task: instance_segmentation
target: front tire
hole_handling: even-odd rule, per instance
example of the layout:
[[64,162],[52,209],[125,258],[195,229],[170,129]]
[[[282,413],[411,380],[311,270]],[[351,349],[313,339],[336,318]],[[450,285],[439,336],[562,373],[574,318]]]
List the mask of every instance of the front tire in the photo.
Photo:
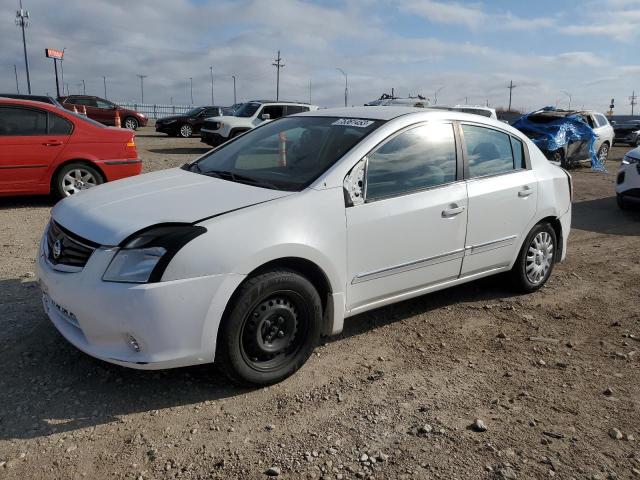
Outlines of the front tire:
[[53,192],[56,197],[60,199],[76,194],[81,191],[104,183],[104,179],[99,171],[95,168],[86,164],[78,162],[74,162],[66,165],[57,172],[53,180]]
[[133,117],[126,117],[122,125],[126,128],[134,131],[138,129],[139,125],[139,123],[137,119]]
[[525,293],[531,293],[543,287],[546,283],[552,272],[554,264],[556,260],[557,244],[557,239],[555,231],[551,225],[545,222],[537,225],[530,231],[525,240],[510,274],[514,287],[519,291]]
[[310,281],[295,271],[284,269],[268,270],[248,279],[240,288],[225,314],[219,330],[215,361],[234,382],[245,385],[262,386],[279,382],[296,372],[309,358],[320,339],[322,320],[322,306],[320,296]]

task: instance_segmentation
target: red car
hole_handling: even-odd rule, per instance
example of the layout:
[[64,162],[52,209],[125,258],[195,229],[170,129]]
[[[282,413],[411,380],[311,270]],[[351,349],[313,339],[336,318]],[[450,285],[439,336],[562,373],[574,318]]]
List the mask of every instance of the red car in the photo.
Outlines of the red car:
[[83,108],[86,109],[87,116],[96,121],[109,126],[115,126],[116,111],[120,115],[121,126],[135,131],[140,126],[146,126],[149,120],[144,114],[121,107],[109,101],[96,96],[80,95],[72,95],[57,98],[64,108],[73,111],[74,107],[81,113],[84,113]]
[[88,118],[42,102],[0,98],[0,196],[23,194],[53,194],[59,197],[64,197],[105,182],[140,174],[142,163],[138,157],[133,132],[126,129],[107,127]]

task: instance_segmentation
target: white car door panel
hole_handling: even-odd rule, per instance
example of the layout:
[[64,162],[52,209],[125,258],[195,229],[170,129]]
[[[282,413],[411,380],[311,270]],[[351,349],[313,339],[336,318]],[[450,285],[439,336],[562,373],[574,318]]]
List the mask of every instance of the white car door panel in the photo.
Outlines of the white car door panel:
[[348,301],[350,310],[379,299],[458,277],[462,261],[467,220],[467,196],[465,183],[460,182],[434,189],[347,208],[348,254]]

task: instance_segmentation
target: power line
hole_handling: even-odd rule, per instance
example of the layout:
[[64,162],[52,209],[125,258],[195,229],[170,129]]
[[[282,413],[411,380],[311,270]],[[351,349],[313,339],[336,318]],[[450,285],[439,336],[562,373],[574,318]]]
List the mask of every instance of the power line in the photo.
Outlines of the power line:
[[277,71],[276,93],[276,101],[280,100],[279,99],[279,85],[280,73],[280,69],[285,67],[286,66],[282,63],[282,59],[280,55],[280,50],[278,50],[277,55],[277,59],[275,59],[275,63],[271,64],[276,67]]

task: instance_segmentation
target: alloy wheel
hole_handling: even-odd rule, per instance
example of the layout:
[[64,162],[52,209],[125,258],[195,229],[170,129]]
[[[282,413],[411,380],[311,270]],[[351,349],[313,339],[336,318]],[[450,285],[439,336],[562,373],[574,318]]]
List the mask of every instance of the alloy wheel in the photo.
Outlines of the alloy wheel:
[[526,259],[526,275],[528,280],[534,285],[541,283],[546,279],[550,271],[553,262],[554,254],[554,246],[552,236],[547,232],[543,231],[538,233],[532,240],[528,248]]
[[82,168],[77,168],[69,171],[62,179],[62,190],[66,196],[70,196],[79,192],[79,191],[87,189],[98,185],[98,181],[92,172]]
[[138,126],[138,122],[135,119],[131,118],[127,118],[124,123],[125,128],[132,130],[136,130]]
[[603,163],[607,160],[609,149],[608,145],[606,143],[601,146],[601,147],[598,153],[598,158],[601,163]]
[[188,124],[186,124],[181,126],[180,131],[180,135],[185,138],[191,137],[193,130],[192,126]]

